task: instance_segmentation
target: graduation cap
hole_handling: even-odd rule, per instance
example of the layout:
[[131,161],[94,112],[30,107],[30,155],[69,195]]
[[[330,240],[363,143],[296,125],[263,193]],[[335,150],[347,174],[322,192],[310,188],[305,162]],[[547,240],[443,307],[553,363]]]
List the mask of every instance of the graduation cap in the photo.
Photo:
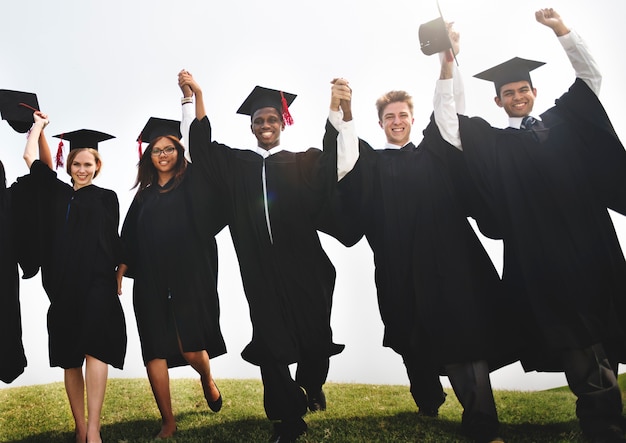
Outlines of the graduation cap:
[[530,60],[517,57],[514,58],[474,75],[474,77],[484,80],[494,82],[497,96],[499,95],[501,87],[509,83],[521,81],[528,81],[532,87],[532,82],[530,76],[531,71],[545,64],[544,62]]
[[86,129],[82,129],[74,131],[53,136],[53,137],[61,139],[59,143],[56,158],[56,167],[63,166],[63,154],[62,150],[63,146],[63,140],[66,140],[70,142],[70,150],[82,148],[90,148],[98,150],[98,143],[115,138],[114,136],[98,131]]
[[180,131],[180,121],[154,117],[150,117],[148,121],[137,138],[137,141],[141,143],[149,143],[158,137],[170,135],[175,137],[181,139],[182,135]]
[[139,156],[141,158],[142,153],[141,148],[142,143],[149,143],[159,137],[166,136],[174,136],[180,140],[182,137],[180,130],[180,121],[154,117],[150,117],[137,139]]
[[438,2],[437,4],[440,17],[420,25],[418,32],[420,43],[420,48],[423,53],[428,56],[445,51],[449,49],[458,65],[449,36],[448,28],[443,18]]
[[286,125],[293,125],[293,119],[290,114],[288,108],[296,98],[296,95],[289,93],[259,86],[255,86],[253,90],[240,106],[236,113],[252,116],[258,110],[265,107],[272,107],[276,109],[282,117]]
[[16,131],[20,133],[26,133],[31,127],[34,122],[33,113],[39,110],[39,106],[36,94],[32,93],[2,89],[0,92],[0,112],[3,120],[7,120],[10,126]]

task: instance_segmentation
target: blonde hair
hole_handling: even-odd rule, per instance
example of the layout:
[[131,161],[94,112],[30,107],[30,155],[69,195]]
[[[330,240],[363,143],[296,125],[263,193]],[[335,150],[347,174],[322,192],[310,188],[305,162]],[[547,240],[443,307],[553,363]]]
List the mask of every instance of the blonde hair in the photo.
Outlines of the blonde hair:
[[79,152],[83,151],[87,151],[93,155],[96,162],[96,170],[94,174],[94,178],[98,176],[99,173],[102,166],[102,160],[100,154],[96,149],[90,148],[77,148],[75,149],[71,149],[68,155],[66,163],[66,169],[67,173],[71,176],[71,165]]
[[379,98],[376,102],[376,106],[378,114],[379,120],[382,120],[382,115],[384,110],[389,104],[397,102],[405,102],[408,106],[412,116],[413,114],[413,103],[412,96],[405,91],[401,90],[394,90],[388,92]]

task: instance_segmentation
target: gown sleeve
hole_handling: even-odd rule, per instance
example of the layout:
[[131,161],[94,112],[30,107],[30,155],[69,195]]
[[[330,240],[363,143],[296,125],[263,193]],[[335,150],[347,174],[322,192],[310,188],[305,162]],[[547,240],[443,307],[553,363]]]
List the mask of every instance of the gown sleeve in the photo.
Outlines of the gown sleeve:
[[[364,235],[363,215],[364,209],[362,197],[364,193],[361,186],[362,178],[361,166],[363,162],[360,155],[350,171],[338,182],[334,183],[330,201],[333,224],[331,228],[327,228],[324,232],[328,233],[337,239],[346,246],[350,247],[357,243]],[[335,127],[327,120],[323,143],[323,151],[331,157],[337,158],[337,138],[339,134]],[[359,139],[359,150],[366,149],[365,147],[361,148],[361,144],[367,144]]]
[[610,120],[604,108],[598,98],[582,79],[577,79],[569,91],[556,101],[556,109],[563,114],[582,139],[584,149],[581,154],[587,167],[590,178],[598,196],[605,206],[626,216],[626,152],[614,129]]
[[13,199],[14,221],[16,229],[17,246],[17,259],[23,271],[22,279],[28,279],[37,274],[44,261],[44,245],[50,239],[49,222],[53,209],[53,199],[55,191],[59,186],[60,181],[56,177],[56,173],[40,160],[35,160],[31,166],[30,174],[18,178],[11,188]]
[[121,239],[123,246],[123,255],[121,259],[122,263],[126,264],[128,268],[126,272],[125,276],[134,279],[136,275],[136,266],[138,254],[137,222],[140,209],[140,204],[139,199],[141,198],[138,193],[134,198],[124,220],[121,231]]
[[211,126],[208,118],[204,117],[201,121],[196,119],[191,124],[189,135],[189,150],[193,162],[191,168],[189,180],[191,203],[193,210],[196,228],[203,241],[214,241],[214,237],[228,222],[229,209],[228,204],[228,189],[229,177],[233,174],[234,168],[231,164],[231,158],[232,150],[227,146],[213,141]]
[[501,238],[495,218],[486,199],[478,190],[477,185],[472,178],[466,160],[466,154],[444,139],[436,122],[432,113],[430,122],[423,132],[424,141],[419,148],[431,150],[449,172],[459,206],[466,217],[471,217],[476,220],[481,233],[490,238]]
[[109,190],[103,190],[102,199],[104,207],[104,225],[102,242],[105,252],[111,260],[116,266],[120,264],[124,255],[124,248],[118,233],[120,216],[119,203],[116,192]]
[[37,196],[37,187],[34,179],[31,175],[26,175],[18,178],[16,182],[11,186],[10,190],[12,198],[12,210],[13,224],[15,231],[15,240],[17,260],[23,272],[22,278],[25,279],[31,278],[37,274],[41,265],[42,256],[40,240],[40,207]]
[[457,186],[461,183],[460,195],[468,200],[470,208],[468,214],[475,219],[482,234],[493,239],[502,239],[501,226],[497,219],[499,205],[498,196],[498,175],[493,173],[496,169],[496,136],[497,130],[493,128],[483,119],[476,117],[470,118],[459,114],[459,124],[461,140],[463,147],[463,154],[464,164],[457,167],[468,177],[462,181],[457,181]]

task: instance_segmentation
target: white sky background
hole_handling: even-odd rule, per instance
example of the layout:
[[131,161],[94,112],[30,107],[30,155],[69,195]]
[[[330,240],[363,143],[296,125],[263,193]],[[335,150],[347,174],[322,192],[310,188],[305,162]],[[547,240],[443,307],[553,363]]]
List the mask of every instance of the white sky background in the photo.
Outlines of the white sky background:
[[[49,113],[51,123],[45,132],[54,151],[59,141],[51,135],[83,128],[101,130],[117,137],[100,145],[105,165],[95,184],[118,192],[123,218],[132,199],[137,159],[136,137],[150,116],[180,119],[180,93],[176,76],[181,67],[189,70],[201,84],[216,140],[238,148],[255,145],[247,117],[236,115],[236,109],[256,84],[299,94],[291,109],[296,123],[284,132],[281,145],[290,150],[320,147],[328,108],[331,78],[346,77],[352,86],[354,115],[360,136],[376,147],[384,144],[384,132],[378,127],[374,101],[390,89],[404,89],[413,94],[416,108],[413,141],[418,142],[432,110],[432,95],[439,72],[438,56],[426,57],[419,51],[418,26],[438,16],[435,1],[364,2],[342,0],[307,2],[233,0],[228,2],[196,1],[35,1],[2,3],[3,25],[0,29],[0,88],[36,92],[42,111]],[[493,86],[470,75],[515,56],[549,62],[532,74],[539,95],[535,105],[536,114],[548,108],[574,81],[573,71],[553,32],[534,21],[534,10],[551,5],[585,38],[604,74],[601,98],[619,135],[626,141],[626,126],[622,113],[626,67],[615,36],[623,26],[624,6],[622,0],[553,0],[551,4],[530,0],[523,3],[505,0],[440,0],[445,19],[454,21],[462,37],[460,68],[465,75],[468,115],[481,115],[497,126],[506,126],[506,114],[493,103]],[[349,250],[330,237],[322,237],[324,247],[338,271],[332,318],[335,342],[347,344],[345,352],[331,359],[329,381],[404,384],[408,382],[400,357],[382,345],[382,329],[374,287],[372,254],[365,240]],[[242,360],[239,353],[252,337],[248,310],[230,237],[226,229],[218,237],[220,259],[219,282],[222,327],[229,353],[212,361],[215,378],[259,378],[258,368]],[[62,369],[48,367],[46,319],[48,301],[37,277],[22,282],[22,317],[28,368],[11,386],[62,381]],[[126,315],[129,343],[124,371],[110,370],[110,377],[145,377],[132,305],[132,280],[125,279],[122,301]],[[524,374],[518,363],[492,374],[494,388],[532,390],[566,384],[562,374]],[[28,171],[21,157],[26,139],[3,122],[0,126],[0,158],[5,164],[9,184]],[[496,267],[501,268],[501,244],[494,241],[485,241]],[[620,215],[614,218],[622,243],[626,242],[626,224]],[[195,377],[195,371],[185,368],[172,370],[172,377]],[[64,171],[58,170],[59,178],[69,180]]]

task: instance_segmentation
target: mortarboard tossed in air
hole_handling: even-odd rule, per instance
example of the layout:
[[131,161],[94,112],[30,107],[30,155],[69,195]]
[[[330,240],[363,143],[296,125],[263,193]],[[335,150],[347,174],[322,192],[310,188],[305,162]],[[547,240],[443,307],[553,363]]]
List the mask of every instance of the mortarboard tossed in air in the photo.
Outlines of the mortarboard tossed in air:
[[255,112],[260,109],[266,107],[272,107],[276,109],[282,117],[285,124],[289,125],[293,124],[293,119],[291,116],[288,108],[296,98],[295,94],[285,92],[260,86],[256,86],[245,100],[237,111],[238,114],[248,115],[252,117]]
[[516,57],[514,58],[474,75],[474,77],[484,80],[494,82],[496,93],[499,97],[501,87],[509,83],[521,81],[528,81],[532,87],[532,82],[530,76],[531,71],[545,64],[544,62],[535,61]]
[[[449,37],[448,28],[443,18],[438,2],[437,5],[440,17],[425,23],[421,24],[418,30],[418,34],[420,42],[420,48],[423,53],[428,56],[448,50],[447,57],[453,56],[458,66],[458,61],[456,61],[456,55],[452,49],[452,44]],[[448,61],[452,61],[451,57]]]
[[168,135],[173,136],[180,140],[182,136],[180,129],[180,121],[154,117],[150,117],[137,139],[139,154],[140,159],[142,154],[141,147],[142,142],[149,143],[159,137]]
[[28,132],[34,122],[33,113],[39,110],[39,106],[36,94],[32,93],[2,89],[0,92],[0,111],[2,119],[6,120],[13,129],[20,133],[24,133]]
[[63,166],[63,140],[66,140],[70,142],[70,150],[82,148],[92,148],[98,151],[98,143],[115,138],[114,136],[98,131],[86,129],[82,129],[56,135],[53,137],[61,139],[59,143],[56,158],[56,167]]

